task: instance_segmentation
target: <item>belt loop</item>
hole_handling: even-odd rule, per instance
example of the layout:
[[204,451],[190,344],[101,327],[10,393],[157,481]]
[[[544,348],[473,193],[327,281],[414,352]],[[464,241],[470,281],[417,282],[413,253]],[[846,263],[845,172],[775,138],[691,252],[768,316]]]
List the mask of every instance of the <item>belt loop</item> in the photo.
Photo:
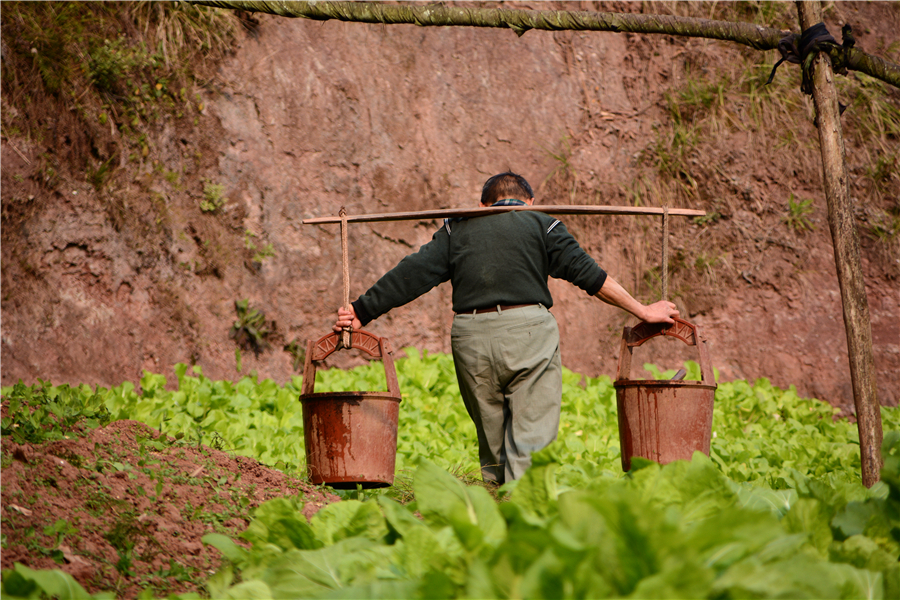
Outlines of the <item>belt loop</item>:
[[503,312],[499,303],[497,306],[497,310],[498,314],[501,314]]
[[477,310],[479,309],[475,308],[477,309],[473,309],[471,314],[473,315],[473,316],[477,314]]

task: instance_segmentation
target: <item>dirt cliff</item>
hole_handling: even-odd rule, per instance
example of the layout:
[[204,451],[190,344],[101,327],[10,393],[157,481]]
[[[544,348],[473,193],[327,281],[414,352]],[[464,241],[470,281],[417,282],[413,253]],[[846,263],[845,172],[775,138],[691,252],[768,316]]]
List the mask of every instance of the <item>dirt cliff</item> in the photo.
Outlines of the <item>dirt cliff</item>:
[[[853,410],[846,345],[810,98],[800,95],[797,68],[783,65],[771,86],[762,86],[778,56],[706,40],[610,33],[529,32],[520,38],[508,30],[382,26],[246,15],[231,53],[184,94],[192,110],[156,120],[138,151],[129,153],[117,128],[81,153],[64,150],[79,143],[76,122],[66,113],[39,115],[45,135],[27,135],[13,126],[29,105],[4,87],[2,157],[2,382],[46,380],[108,386],[139,378],[143,369],[170,375],[175,362],[198,364],[212,378],[236,378],[251,371],[284,382],[295,372],[296,348],[328,332],[341,296],[339,228],[301,224],[304,217],[401,211],[474,205],[486,177],[510,168],[532,181],[539,203],[680,206],[707,210],[705,219],[671,219],[669,296],[709,337],[713,361],[724,379],[762,377]],[[849,110],[843,118],[873,329],[880,400],[894,406],[900,398],[900,234],[900,91],[851,73],[838,87]],[[660,298],[661,219],[648,217],[566,217],[567,226],[604,268],[642,301]],[[622,327],[632,319],[567,285],[553,281],[554,312],[561,327],[563,364],[586,374],[614,376]],[[429,240],[439,221],[410,221],[350,226],[351,294],[354,298],[405,255]],[[449,352],[450,290],[446,284],[371,324],[370,331],[390,337],[393,346]],[[835,3],[826,12],[831,32],[850,22],[860,47],[896,62],[900,7],[890,3]],[[245,346],[238,362],[232,333],[238,299],[263,313],[268,332],[258,355]],[[575,9],[679,12],[711,17],[719,4],[567,3]],[[792,4],[771,13],[727,6],[731,16],[797,30]],[[689,348],[659,343],[644,358],[668,368],[692,357]],[[95,174],[103,163],[111,174],[100,187]],[[360,359],[344,355],[334,364],[346,366]],[[4,65],[10,51],[4,22]]]

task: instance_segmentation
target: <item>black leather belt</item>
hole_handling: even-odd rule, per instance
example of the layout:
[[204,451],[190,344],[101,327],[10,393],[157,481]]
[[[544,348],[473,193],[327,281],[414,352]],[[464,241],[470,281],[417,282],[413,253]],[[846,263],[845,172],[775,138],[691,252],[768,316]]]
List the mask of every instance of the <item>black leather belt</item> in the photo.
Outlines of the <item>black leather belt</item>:
[[462,313],[456,313],[459,314],[478,314],[502,311],[532,306],[536,306],[539,304],[533,303],[527,304],[505,305],[496,305],[488,307],[475,309],[471,311],[466,311]]

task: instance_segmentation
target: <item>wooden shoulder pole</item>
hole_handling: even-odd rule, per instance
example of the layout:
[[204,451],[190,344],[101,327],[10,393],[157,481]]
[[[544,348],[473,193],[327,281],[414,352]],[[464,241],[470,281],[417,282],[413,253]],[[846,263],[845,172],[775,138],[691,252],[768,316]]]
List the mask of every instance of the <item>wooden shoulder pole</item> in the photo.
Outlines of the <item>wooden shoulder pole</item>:
[[304,219],[302,224],[319,224],[344,223],[379,222],[409,220],[424,220],[463,217],[471,218],[515,211],[530,211],[543,212],[547,214],[583,215],[663,215],[666,210],[670,216],[698,217],[707,215],[704,210],[673,208],[613,206],[589,205],[527,205],[525,206],[500,206],[482,207],[476,206],[461,208],[441,209],[407,212],[315,217]]
[[[876,383],[870,318],[860,256],[859,239],[850,198],[840,116],[831,61],[827,53],[818,53],[812,65],[813,97],[823,164],[825,191],[839,285],[841,292],[845,328],[848,345],[850,369],[859,433],[863,484],[870,487],[879,480],[882,463],[881,448],[883,433]],[[805,30],[822,21],[822,8],[819,0],[797,1],[801,29]]]

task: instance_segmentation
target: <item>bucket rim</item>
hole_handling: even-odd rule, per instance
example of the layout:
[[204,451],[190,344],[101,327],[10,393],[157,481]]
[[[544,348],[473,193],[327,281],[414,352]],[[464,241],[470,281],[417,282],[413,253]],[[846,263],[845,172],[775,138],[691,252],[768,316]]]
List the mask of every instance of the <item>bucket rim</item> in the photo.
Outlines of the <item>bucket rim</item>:
[[300,400],[320,400],[328,398],[333,398],[342,400],[349,399],[388,400],[397,402],[401,402],[401,397],[391,395],[390,391],[343,391],[341,392],[320,392],[300,395]]
[[651,380],[617,380],[613,382],[614,388],[625,387],[672,387],[670,388],[684,387],[716,390],[717,386],[716,382],[711,384],[700,381],[691,381]]

